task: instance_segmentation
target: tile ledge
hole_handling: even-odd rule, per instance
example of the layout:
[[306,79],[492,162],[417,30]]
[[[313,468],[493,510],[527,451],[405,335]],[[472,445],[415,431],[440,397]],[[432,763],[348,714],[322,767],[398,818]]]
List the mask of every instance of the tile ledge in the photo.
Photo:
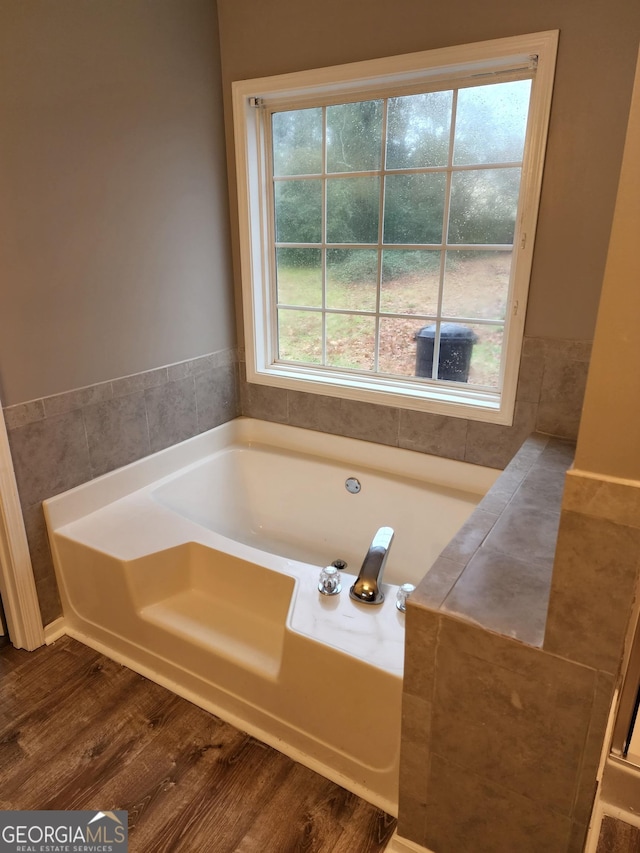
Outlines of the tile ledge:
[[578,479],[584,479],[608,483],[621,486],[640,489],[640,480],[622,478],[611,475],[589,471],[572,467],[567,472],[567,476]]

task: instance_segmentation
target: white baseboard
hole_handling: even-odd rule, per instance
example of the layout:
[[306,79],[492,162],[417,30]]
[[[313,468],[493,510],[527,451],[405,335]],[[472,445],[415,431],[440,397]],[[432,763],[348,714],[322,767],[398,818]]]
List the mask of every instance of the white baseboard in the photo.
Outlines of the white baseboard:
[[385,853],[433,853],[433,851],[407,839],[400,836],[395,832],[385,850]]
[[44,627],[44,634],[45,644],[49,645],[53,643],[61,637],[67,634],[66,623],[64,617],[60,617]]

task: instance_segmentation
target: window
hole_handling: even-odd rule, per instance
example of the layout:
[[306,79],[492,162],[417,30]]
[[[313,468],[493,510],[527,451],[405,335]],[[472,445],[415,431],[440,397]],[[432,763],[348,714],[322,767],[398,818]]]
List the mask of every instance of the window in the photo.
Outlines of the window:
[[233,84],[248,381],[510,424],[514,405],[558,33],[539,34]]

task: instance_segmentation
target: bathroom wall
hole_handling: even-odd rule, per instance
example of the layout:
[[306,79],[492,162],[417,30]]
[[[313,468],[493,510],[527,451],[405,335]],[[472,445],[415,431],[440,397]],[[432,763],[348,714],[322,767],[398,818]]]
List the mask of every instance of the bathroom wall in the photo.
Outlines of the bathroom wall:
[[0,5],[0,113],[3,119],[0,140],[0,267],[4,289],[0,319],[0,399],[9,405],[90,385],[235,346],[232,290],[229,285],[228,215],[216,8],[214,0],[54,0],[4,0]]
[[526,337],[514,427],[507,428],[301,394],[242,383],[242,413],[381,441],[503,467],[531,429],[570,438],[576,438],[610,228],[631,91],[640,24],[640,8],[634,0],[613,0],[613,5],[573,0],[513,4],[507,0],[490,0],[482,4],[459,0],[436,7],[418,0],[361,3],[356,0],[329,0],[322,4],[292,0],[273,0],[267,6],[251,0],[218,0],[230,187],[230,200],[239,340],[243,339],[235,195],[233,137],[230,97],[232,81],[550,29],[560,29],[559,51],[547,155],[525,333]]
[[236,348],[217,19],[215,0],[28,0],[4,0],[0,5],[0,275],[3,283],[0,315],[0,385],[43,618],[47,624],[61,613],[40,504],[46,497],[237,415]]

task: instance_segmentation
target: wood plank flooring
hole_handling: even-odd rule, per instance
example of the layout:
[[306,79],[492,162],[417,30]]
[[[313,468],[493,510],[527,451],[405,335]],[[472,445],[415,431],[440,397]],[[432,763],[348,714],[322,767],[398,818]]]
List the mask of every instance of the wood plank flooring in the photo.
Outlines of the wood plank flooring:
[[129,814],[129,851],[136,853],[375,853],[384,849],[395,827],[395,820],[336,785],[195,706],[77,642],[66,637],[33,653],[0,646],[0,809],[126,809]]
[[601,826],[597,848],[597,853],[640,853],[640,828],[631,825],[608,815],[604,815]]

